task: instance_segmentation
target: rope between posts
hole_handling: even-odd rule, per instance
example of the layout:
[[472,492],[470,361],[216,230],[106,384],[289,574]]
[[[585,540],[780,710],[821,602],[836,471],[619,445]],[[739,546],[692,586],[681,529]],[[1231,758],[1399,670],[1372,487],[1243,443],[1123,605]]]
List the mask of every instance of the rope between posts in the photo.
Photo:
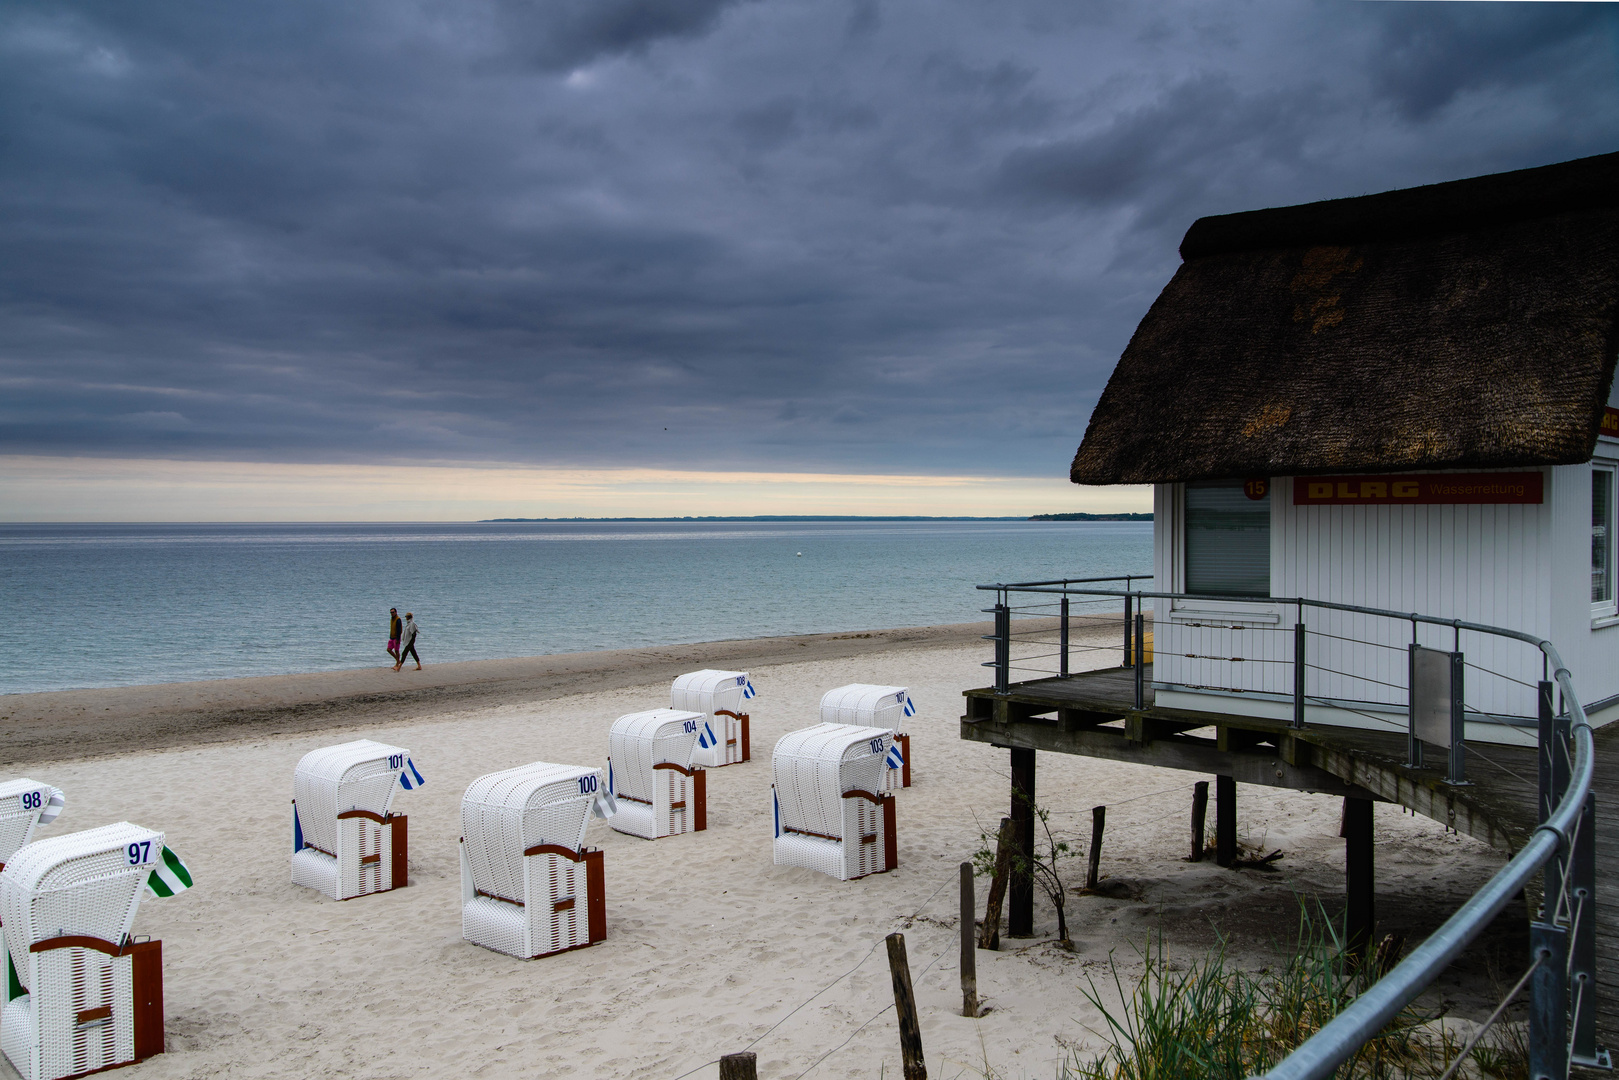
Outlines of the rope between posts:
[[1472,1035],[1439,1080],[1451,1080],[1484,1035],[1500,1017],[1511,1002],[1527,983],[1535,971],[1541,966],[1544,956],[1538,956],[1492,1013]]
[[[826,1052],[793,1080],[800,1080],[814,1070],[829,1057],[849,1044],[864,1029],[888,1011],[896,1008],[891,1001],[881,1008],[858,1027],[841,1043]],[[915,976],[915,982],[919,982],[933,966],[951,950],[952,945],[947,945],[934,959]]]
[[[853,973],[874,953],[876,949],[885,939],[879,937],[857,963],[795,1007],[763,1033],[743,1048],[743,1052],[751,1049],[768,1036],[799,1011]],[[955,883],[948,879],[922,901],[907,919],[912,920],[918,917],[930,902],[949,885]],[[681,1080],[692,1073],[686,1073],[674,1080]],[[711,1062],[697,1067],[692,1072],[698,1071]]]

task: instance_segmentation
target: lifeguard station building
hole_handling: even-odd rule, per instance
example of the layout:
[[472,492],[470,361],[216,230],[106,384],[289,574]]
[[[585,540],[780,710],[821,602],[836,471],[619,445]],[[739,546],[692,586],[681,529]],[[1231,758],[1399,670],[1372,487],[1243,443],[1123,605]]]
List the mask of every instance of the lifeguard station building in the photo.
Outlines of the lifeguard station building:
[[[1544,817],[1535,782],[1560,709],[1543,640],[1555,646],[1594,725],[1619,719],[1618,402],[1612,393],[1619,333],[1619,154],[1388,193],[1199,219],[1183,237],[1180,267],[1141,321],[1097,403],[1069,473],[1075,483],[1153,485],[1153,581],[1142,567],[1120,567],[1134,579],[984,584],[996,599],[995,685],[968,691],[960,737],[1009,749],[1019,846],[1032,851],[1036,751],[1059,751],[1207,773],[1217,776],[1216,857],[1229,866],[1236,848],[1236,781],[1344,796],[1349,936],[1362,949],[1373,934],[1372,803],[1395,802],[1513,853]],[[1119,667],[1072,671],[1067,628],[1072,611],[1120,611]],[[1619,1039],[1619,945],[1604,900],[1598,904],[1598,1031]],[[1032,885],[1013,879],[1009,920],[1013,937],[1032,933]],[[1596,844],[1619,842],[1612,805],[1598,796]],[[1609,744],[1598,738],[1598,780]],[[1153,655],[1139,649],[1150,626]]]

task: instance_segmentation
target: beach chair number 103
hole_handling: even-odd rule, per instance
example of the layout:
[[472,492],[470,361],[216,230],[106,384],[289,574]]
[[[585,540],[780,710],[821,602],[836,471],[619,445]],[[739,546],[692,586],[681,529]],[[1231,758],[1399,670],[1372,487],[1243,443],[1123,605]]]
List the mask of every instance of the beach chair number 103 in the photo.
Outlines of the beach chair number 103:
[[127,847],[126,851],[128,858],[128,865],[133,866],[143,865],[155,861],[153,854],[153,846],[151,841],[131,842]]

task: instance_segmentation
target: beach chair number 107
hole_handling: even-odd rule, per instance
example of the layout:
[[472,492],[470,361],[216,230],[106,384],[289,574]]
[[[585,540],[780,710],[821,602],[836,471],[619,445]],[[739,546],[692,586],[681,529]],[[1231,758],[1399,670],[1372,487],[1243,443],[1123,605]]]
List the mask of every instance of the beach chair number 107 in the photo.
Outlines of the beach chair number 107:
[[21,798],[23,809],[29,810],[38,809],[43,805],[44,796],[44,792],[40,791],[24,792]]
[[152,842],[148,841],[132,842],[127,846],[126,851],[128,858],[128,865],[137,866],[152,862]]
[[388,767],[393,770],[403,769],[404,765],[404,756],[397,754],[389,756],[388,763]]

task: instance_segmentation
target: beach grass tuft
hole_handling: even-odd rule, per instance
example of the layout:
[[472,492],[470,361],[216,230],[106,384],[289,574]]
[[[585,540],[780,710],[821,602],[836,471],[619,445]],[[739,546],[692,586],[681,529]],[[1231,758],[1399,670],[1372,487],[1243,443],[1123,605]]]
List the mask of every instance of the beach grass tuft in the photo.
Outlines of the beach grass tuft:
[[[1356,965],[1332,919],[1301,904],[1296,940],[1281,964],[1250,974],[1233,963],[1222,940],[1202,959],[1182,967],[1165,960],[1162,936],[1141,952],[1144,972],[1129,991],[1114,959],[1109,958],[1110,995],[1092,981],[1084,994],[1104,1017],[1106,1049],[1091,1057],[1075,1052],[1062,1068],[1061,1080],[1240,1080],[1266,1072],[1338,1014],[1375,977],[1372,965]],[[1465,1040],[1434,1016],[1409,1006],[1337,1071],[1338,1080],[1437,1080],[1454,1061]],[[1527,1075],[1527,1055],[1516,1025],[1491,1030],[1462,1073],[1514,1080]]]

